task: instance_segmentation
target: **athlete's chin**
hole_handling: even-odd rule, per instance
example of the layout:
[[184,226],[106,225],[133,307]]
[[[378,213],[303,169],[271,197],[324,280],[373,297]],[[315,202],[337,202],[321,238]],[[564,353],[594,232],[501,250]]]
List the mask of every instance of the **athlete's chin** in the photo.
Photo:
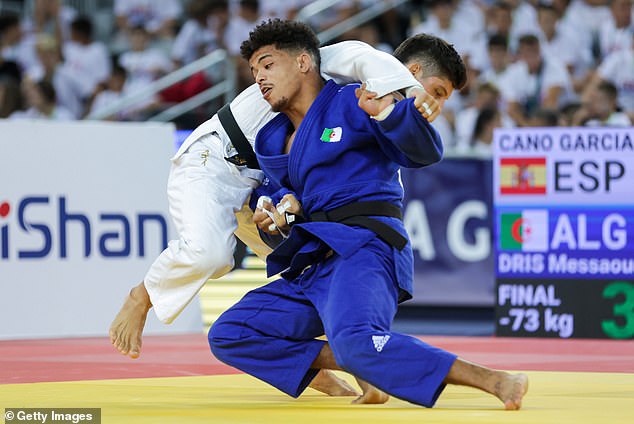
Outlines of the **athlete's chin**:
[[272,111],[276,112],[280,112],[283,111],[288,102],[286,98],[283,98],[276,101],[274,100],[270,100],[269,103],[271,106]]

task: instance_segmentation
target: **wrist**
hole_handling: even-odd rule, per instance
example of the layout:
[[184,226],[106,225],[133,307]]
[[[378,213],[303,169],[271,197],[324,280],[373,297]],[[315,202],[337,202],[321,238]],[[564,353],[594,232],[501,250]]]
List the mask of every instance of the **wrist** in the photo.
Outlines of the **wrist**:
[[371,116],[371,118],[378,121],[382,121],[386,119],[391,113],[395,107],[395,103],[392,103],[389,105],[378,114],[374,116]]
[[413,91],[417,89],[421,89],[421,90],[425,91],[424,87],[422,85],[418,84],[406,88],[405,91],[406,98],[414,97]]

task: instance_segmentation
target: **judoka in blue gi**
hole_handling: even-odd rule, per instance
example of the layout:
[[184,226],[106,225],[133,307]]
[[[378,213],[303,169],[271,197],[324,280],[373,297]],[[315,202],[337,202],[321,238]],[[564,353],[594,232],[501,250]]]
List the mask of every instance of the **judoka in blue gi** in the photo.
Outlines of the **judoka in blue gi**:
[[[256,27],[242,46],[242,54],[249,62],[264,97],[274,110],[282,112],[258,133],[255,150],[262,169],[274,183],[282,187],[274,200],[294,198],[301,200],[302,211],[292,211],[306,220],[293,225],[288,238],[267,257],[267,273],[284,277],[253,291],[221,316],[208,333],[212,351],[217,358],[274,386],[292,396],[299,396],[321,367],[333,367],[330,349],[338,366],[391,395],[431,408],[447,383],[474,386],[497,396],[508,409],[519,409],[528,385],[526,375],[516,375],[475,365],[417,339],[389,330],[399,301],[411,298],[413,261],[411,247],[400,216],[402,190],[398,174],[399,166],[422,167],[441,160],[442,140],[423,116],[431,111],[409,99],[393,104],[390,99],[378,99],[354,85],[342,86],[320,79],[318,42],[312,30],[299,22],[273,20]],[[446,90],[446,96],[464,84],[464,66],[453,48],[436,38],[435,68],[425,63],[421,69],[438,69],[440,73],[426,76],[427,82],[437,80],[442,82],[430,88]],[[381,113],[373,119],[358,105],[377,105]],[[326,334],[331,348],[315,337]]]

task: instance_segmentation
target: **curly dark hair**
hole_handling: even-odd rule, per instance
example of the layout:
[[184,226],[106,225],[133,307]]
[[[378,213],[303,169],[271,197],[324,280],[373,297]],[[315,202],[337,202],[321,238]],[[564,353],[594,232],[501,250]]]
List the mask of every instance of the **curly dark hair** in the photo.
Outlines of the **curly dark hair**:
[[319,47],[320,43],[313,30],[306,24],[296,21],[276,19],[271,19],[261,23],[250,32],[249,38],[242,43],[240,48],[242,57],[248,61],[257,50],[265,46],[272,45],[277,49],[294,52],[306,51],[312,58],[315,63],[319,68],[320,60]]
[[454,89],[459,90],[463,88],[467,81],[466,67],[462,59],[453,46],[442,39],[428,34],[421,33],[408,38],[398,46],[393,55],[403,63],[407,65],[413,62],[419,63],[423,69],[424,76],[438,76],[447,78],[453,85]]

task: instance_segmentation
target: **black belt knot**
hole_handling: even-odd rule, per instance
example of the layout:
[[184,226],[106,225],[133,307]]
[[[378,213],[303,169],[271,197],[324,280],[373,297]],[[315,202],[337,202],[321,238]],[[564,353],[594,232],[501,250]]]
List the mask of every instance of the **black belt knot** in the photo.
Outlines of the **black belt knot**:
[[399,207],[388,202],[382,201],[368,201],[366,202],[356,202],[326,211],[321,211],[315,212],[310,215],[309,221],[318,222],[335,222],[347,225],[356,225],[371,230],[386,242],[399,250],[403,250],[409,240],[388,224],[369,216],[381,216],[392,217],[402,219],[402,213]]

